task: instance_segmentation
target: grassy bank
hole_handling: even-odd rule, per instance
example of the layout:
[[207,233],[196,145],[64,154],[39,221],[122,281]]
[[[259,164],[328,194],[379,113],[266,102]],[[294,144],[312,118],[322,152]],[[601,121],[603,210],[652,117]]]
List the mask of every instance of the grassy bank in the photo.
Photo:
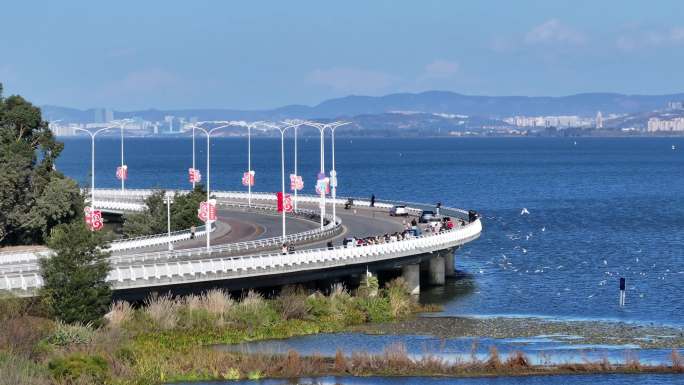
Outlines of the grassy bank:
[[372,295],[364,288],[353,296],[341,286],[334,286],[327,295],[292,287],[286,288],[276,297],[268,300],[252,290],[237,300],[219,290],[178,298],[159,296],[150,298],[138,309],[123,301],[113,304],[104,327],[96,328],[86,325],[69,325],[53,321],[41,316],[40,306],[16,299],[2,300],[0,339],[0,385],[29,384],[157,384],[168,382],[194,380],[228,380],[248,378],[343,375],[432,376],[472,376],[580,373],[605,373],[684,372],[684,360],[673,350],[671,366],[642,366],[636,358],[619,367],[605,361],[555,366],[535,366],[520,352],[502,360],[494,349],[486,361],[473,359],[461,362],[446,362],[437,357],[427,356],[419,360],[411,359],[403,346],[395,345],[380,354],[356,353],[346,356],[339,351],[335,358],[317,356],[301,357],[295,350],[284,354],[246,354],[213,349],[212,344],[228,344],[325,332],[344,331],[358,325],[410,319],[415,312],[426,310],[407,295],[402,280],[396,280]]
[[14,378],[12,384],[52,383],[80,383],[151,384],[180,379],[225,378],[225,370],[235,368],[231,373],[246,377],[253,371],[238,366],[217,366],[217,362],[236,359],[236,354],[216,352],[206,345],[236,343],[264,339],[285,338],[299,335],[347,330],[350,326],[373,322],[386,322],[406,318],[415,312],[429,310],[421,306],[405,293],[405,286],[401,280],[395,280],[380,290],[362,288],[354,297],[340,285],[333,286],[329,293],[309,292],[301,288],[287,287],[276,297],[267,299],[252,290],[237,300],[220,290],[184,297],[154,296],[147,299],[142,307],[136,308],[125,302],[114,302],[103,327],[95,328],[89,325],[66,325],[43,317],[39,304],[13,298],[2,299],[0,339],[0,385],[4,385],[2,378]]

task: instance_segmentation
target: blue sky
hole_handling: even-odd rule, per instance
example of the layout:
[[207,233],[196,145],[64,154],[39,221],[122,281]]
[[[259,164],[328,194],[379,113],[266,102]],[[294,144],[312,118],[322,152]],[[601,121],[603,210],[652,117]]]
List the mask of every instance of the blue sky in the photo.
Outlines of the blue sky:
[[0,13],[0,81],[5,84],[6,93],[19,93],[39,104],[53,104],[80,108],[109,107],[118,109],[169,108],[223,108],[256,109],[292,104],[315,104],[325,99],[352,94],[375,95],[436,89],[483,95],[559,95],[598,91],[647,94],[684,92],[682,70],[684,59],[684,2],[678,1],[462,1],[280,1],[40,1],[24,0],[3,3]]

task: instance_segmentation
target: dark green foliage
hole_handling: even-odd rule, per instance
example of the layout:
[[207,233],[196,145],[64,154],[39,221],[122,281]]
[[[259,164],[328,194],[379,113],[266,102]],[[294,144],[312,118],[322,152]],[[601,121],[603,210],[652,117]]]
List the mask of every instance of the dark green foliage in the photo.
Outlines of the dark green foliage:
[[71,383],[105,384],[109,378],[109,368],[107,363],[104,358],[96,355],[91,356],[80,353],[75,353],[65,357],[59,357],[52,360],[48,363],[48,368],[55,380]]
[[[123,232],[125,237],[133,237],[163,233],[167,232],[167,210],[165,198],[165,191],[157,191],[145,200],[146,208],[142,213],[125,214],[124,219]],[[203,224],[197,216],[197,211],[201,202],[206,200],[206,192],[201,185],[197,185],[194,191],[188,194],[175,194],[171,208],[171,231],[176,231],[188,229],[192,226],[199,226]]]
[[100,324],[103,315],[107,312],[111,298],[111,291],[109,286],[105,281],[110,266],[107,258],[109,253],[102,250],[104,239],[102,233],[89,231],[83,221],[75,221],[69,224],[60,225],[54,228],[47,244],[55,253],[52,257],[41,260],[41,272],[44,282],[40,296],[51,315],[67,323],[74,322]]
[[83,200],[75,182],[65,177],[54,169],[55,160],[63,149],[63,145],[56,141],[48,127],[48,123],[42,120],[41,110],[19,96],[2,97],[2,88],[0,84],[0,168],[2,172],[0,176],[0,246],[22,244],[42,244],[50,233],[50,229],[58,224],[68,222],[82,214]]

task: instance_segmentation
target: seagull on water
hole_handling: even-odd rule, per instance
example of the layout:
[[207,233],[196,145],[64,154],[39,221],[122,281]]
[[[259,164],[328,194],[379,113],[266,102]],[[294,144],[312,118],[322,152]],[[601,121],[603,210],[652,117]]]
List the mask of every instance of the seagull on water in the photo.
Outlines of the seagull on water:
[[526,215],[530,214],[527,208],[523,208],[521,211],[520,215]]

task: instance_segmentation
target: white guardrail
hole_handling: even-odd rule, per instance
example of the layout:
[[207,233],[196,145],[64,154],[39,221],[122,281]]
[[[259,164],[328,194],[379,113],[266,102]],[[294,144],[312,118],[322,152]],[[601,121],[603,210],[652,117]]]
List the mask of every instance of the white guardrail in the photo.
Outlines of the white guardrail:
[[[313,230],[287,235],[284,240],[280,236],[212,246],[211,253],[215,255],[238,252],[248,252],[255,249],[273,247],[284,242],[297,244],[304,242],[325,238],[335,233],[341,224],[339,219],[333,220],[332,215],[326,215],[327,223],[322,229],[317,227]],[[112,264],[154,260],[198,258],[207,254],[206,247],[198,247],[172,251],[163,251],[110,256],[110,260]],[[37,261],[41,258],[51,255],[49,250],[40,252],[0,253],[0,273],[15,271],[32,271],[38,269]],[[121,240],[110,243],[109,251],[119,251],[165,244],[169,242],[169,234],[159,234],[143,237]],[[263,212],[275,215],[276,206],[272,205],[249,204],[224,201],[221,197],[217,204],[222,207],[231,207]],[[171,242],[190,239],[191,235],[191,230],[183,230],[171,234]],[[295,215],[289,214],[287,216],[307,216],[311,218],[320,218],[318,212],[312,210],[300,209]],[[114,206],[107,204],[113,201],[97,201],[98,207],[106,208]],[[197,237],[205,236],[204,226],[200,226],[194,235]],[[144,199],[144,195],[140,194],[136,199]],[[212,226],[211,232],[216,231],[216,226]],[[151,194],[154,190],[143,190]],[[246,194],[242,193],[242,197],[246,199]],[[113,191],[121,193],[118,189]],[[271,196],[275,199],[275,195]]]
[[[241,256],[225,256],[226,253],[240,252],[283,241],[280,237],[223,245],[213,246],[210,254],[203,248],[119,256],[112,257],[113,268],[107,278],[114,289],[167,285],[186,282],[215,280],[298,271],[385,260],[424,253],[457,246],[477,238],[483,229],[479,218],[463,226],[458,226],[453,229],[436,233],[429,233],[399,241],[355,247],[340,247],[301,250],[291,254],[269,253]],[[33,291],[43,284],[36,263],[22,265],[0,265],[0,290],[14,291],[21,295],[32,295]],[[340,224],[339,219],[333,220],[330,216],[330,221],[324,228],[291,235],[292,241],[324,237],[333,234]],[[118,190],[111,190],[112,194],[131,199],[141,199],[155,190],[128,190],[124,193]],[[246,199],[246,192],[216,192],[217,198]],[[467,211],[442,206],[443,213],[456,216],[467,215]],[[275,194],[253,193],[252,200],[275,200]],[[318,202],[318,196],[299,196],[299,202]],[[358,206],[368,206],[370,202],[355,198],[354,204]],[[375,207],[388,208],[394,204],[376,201]],[[101,197],[110,191],[96,190]],[[337,199],[336,204],[346,203],[346,199]],[[408,207],[413,213],[421,210]]]

